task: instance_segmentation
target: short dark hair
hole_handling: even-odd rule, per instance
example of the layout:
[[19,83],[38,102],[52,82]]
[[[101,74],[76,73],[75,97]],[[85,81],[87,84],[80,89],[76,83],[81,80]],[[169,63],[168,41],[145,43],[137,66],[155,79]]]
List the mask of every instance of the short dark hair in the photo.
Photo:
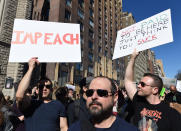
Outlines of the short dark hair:
[[44,85],[46,81],[47,83],[49,81],[50,82],[50,86],[51,86],[50,90],[53,91],[53,87],[52,89],[53,86],[52,81],[47,77],[42,77],[38,82],[37,87],[39,88],[40,85]]
[[111,92],[113,95],[117,93],[117,88],[113,80],[108,77],[104,76],[98,76],[93,79],[100,78],[104,78],[108,80],[111,84],[111,88],[110,86],[111,89]]
[[157,75],[150,73],[145,73],[144,76],[145,78],[147,76],[152,78],[154,82],[153,84],[155,84],[152,86],[155,86],[159,88],[158,94],[159,93],[160,93],[162,89],[163,85],[163,82],[161,78]]
[[66,86],[62,87],[59,87],[55,92],[56,99],[63,103],[64,105],[67,101],[66,100],[68,92],[68,90]]

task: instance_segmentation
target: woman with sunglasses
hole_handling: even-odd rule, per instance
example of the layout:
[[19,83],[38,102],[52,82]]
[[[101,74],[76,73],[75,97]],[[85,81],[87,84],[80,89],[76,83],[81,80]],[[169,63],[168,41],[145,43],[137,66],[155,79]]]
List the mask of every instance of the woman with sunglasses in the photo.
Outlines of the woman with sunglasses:
[[136,85],[134,81],[134,67],[135,61],[138,55],[138,51],[137,53],[136,50],[133,53],[126,69],[125,78],[125,88],[127,92],[129,97],[133,102],[134,112],[135,112],[133,122],[136,126],[138,126],[141,131],[149,130],[156,131],[180,131],[181,129],[181,123],[180,125],[181,118],[179,113],[175,110],[169,107],[169,105],[163,102],[159,99],[159,95],[163,85],[162,79],[158,76],[150,73],[145,73],[136,87]]
[[67,131],[67,120],[65,112],[65,108],[62,103],[56,100],[52,100],[52,95],[53,91],[52,84],[51,80],[45,77],[40,80],[37,85],[39,92],[39,99],[34,100],[29,97],[27,97],[24,95],[29,86],[33,70],[34,70],[35,66],[39,63],[38,59],[35,57],[29,60],[29,66],[28,70],[18,86],[18,89],[16,93],[16,99],[18,108],[21,110],[25,117],[25,127],[26,131],[55,131],[59,130],[63,131]]

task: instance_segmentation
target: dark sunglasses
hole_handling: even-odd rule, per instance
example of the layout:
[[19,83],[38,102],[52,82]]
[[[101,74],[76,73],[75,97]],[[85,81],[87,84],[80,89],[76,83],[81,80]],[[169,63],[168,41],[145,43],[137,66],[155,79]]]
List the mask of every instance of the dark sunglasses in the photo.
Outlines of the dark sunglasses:
[[53,87],[50,85],[46,85],[42,84],[44,85],[39,85],[39,88],[42,89],[45,87],[48,89],[51,89]]
[[139,83],[142,87],[149,86],[154,87],[150,85],[148,85],[145,83],[141,81],[141,82],[138,83],[139,86]]
[[111,95],[113,94],[109,95],[111,94],[108,94],[113,92],[108,92],[107,90],[99,89],[95,90],[93,89],[89,89],[85,92],[87,97],[91,97],[94,93],[96,91],[98,96],[100,97],[104,97],[113,96]]

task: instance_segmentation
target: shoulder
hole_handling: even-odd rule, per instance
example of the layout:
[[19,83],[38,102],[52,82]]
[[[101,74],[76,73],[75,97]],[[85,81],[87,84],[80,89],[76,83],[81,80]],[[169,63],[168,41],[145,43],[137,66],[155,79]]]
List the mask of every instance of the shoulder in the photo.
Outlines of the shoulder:
[[74,123],[69,127],[68,131],[81,131],[80,122],[81,121],[78,121]]
[[147,103],[146,99],[143,97],[138,95],[138,92],[137,91],[133,97],[133,98],[132,102],[135,103]]
[[64,109],[65,111],[65,107],[64,106],[60,101],[56,100],[52,100],[50,103],[50,107],[51,106],[58,109]]
[[115,124],[118,124],[119,125],[119,129],[121,129],[121,131],[138,131],[138,129],[134,126],[122,119],[123,118],[117,117],[116,120]]

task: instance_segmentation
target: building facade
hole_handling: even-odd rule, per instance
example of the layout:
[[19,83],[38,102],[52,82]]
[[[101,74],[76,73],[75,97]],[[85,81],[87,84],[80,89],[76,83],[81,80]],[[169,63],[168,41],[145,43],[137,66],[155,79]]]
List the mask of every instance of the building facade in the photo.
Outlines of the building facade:
[[61,0],[57,1],[57,0],[52,1],[46,0],[34,0],[34,5],[33,10],[32,19],[38,20],[59,22],[70,23],[80,23],[81,39],[81,49],[82,63],[48,63],[45,65],[43,70],[46,72],[44,75],[48,76],[50,79],[59,83],[59,85],[63,85],[67,82],[77,84],[82,77],[91,76],[96,76],[100,75],[107,76],[116,80],[122,75],[122,67],[120,63],[125,62],[120,59],[113,61],[112,60],[113,53],[117,30],[121,29],[121,20],[122,4],[122,0]]
[[5,82],[6,74],[8,62],[10,46],[11,41],[12,31],[14,20],[14,19],[16,15],[17,0],[0,0],[0,51],[1,49],[0,54],[0,89],[1,91],[5,84]]

